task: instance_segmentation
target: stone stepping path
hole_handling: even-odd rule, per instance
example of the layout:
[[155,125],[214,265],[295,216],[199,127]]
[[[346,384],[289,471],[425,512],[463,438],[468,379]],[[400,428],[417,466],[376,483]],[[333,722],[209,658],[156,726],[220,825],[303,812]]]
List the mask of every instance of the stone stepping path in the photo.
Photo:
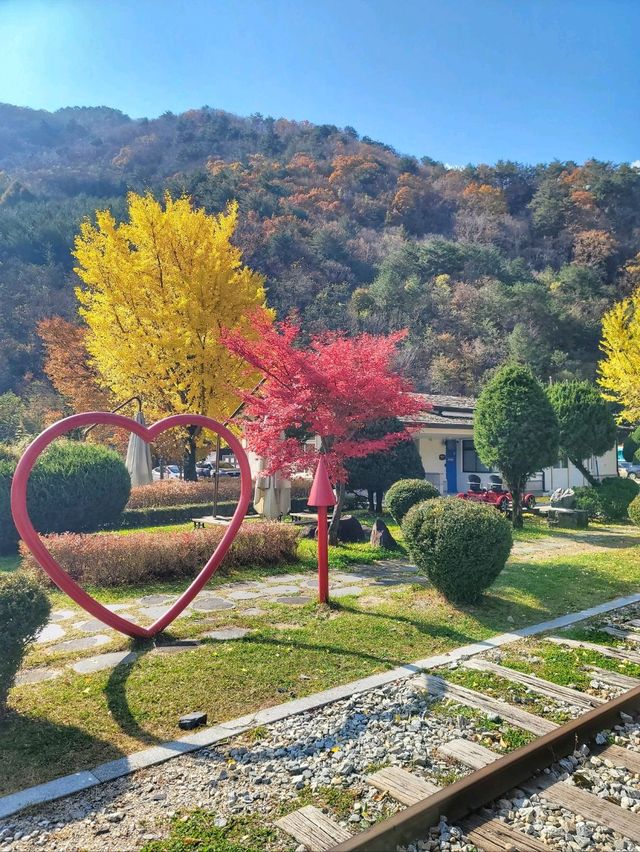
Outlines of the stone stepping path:
[[[134,661],[137,657],[133,652],[93,653],[95,649],[112,641],[119,634],[100,621],[76,609],[61,608],[52,612],[49,622],[39,634],[37,641],[46,653],[66,653],[76,656],[62,667],[43,666],[23,671],[16,682],[21,686],[58,677],[66,667],[80,674],[90,674]],[[201,592],[179,617],[205,616],[211,613],[236,610],[247,617],[259,617],[268,613],[265,603],[294,607],[304,606],[317,600],[317,577],[315,573],[266,576],[262,579],[239,583],[226,583]],[[352,572],[335,570],[330,572],[331,596],[337,598],[362,595],[370,587],[406,584],[423,581],[414,566],[404,560],[385,560],[374,564],[359,566]],[[108,609],[140,624],[150,624],[165,614],[179,595],[153,593],[136,599],[105,605]],[[239,639],[248,634],[247,628],[228,627],[214,629],[202,637],[221,641]],[[177,653],[199,645],[161,646],[160,653]]]

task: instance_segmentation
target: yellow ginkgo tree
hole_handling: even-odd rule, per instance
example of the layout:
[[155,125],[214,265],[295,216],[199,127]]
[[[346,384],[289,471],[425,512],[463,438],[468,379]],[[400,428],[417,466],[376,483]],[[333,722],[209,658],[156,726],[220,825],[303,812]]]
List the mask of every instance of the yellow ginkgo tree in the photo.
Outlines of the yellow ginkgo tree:
[[[188,197],[173,199],[167,193],[162,204],[151,195],[128,194],[128,220],[118,224],[108,210],[96,212],[96,225],[84,221],[75,242],[76,272],[84,284],[75,290],[87,328],[86,347],[101,379],[117,400],[141,394],[148,412],[153,419],[173,413],[200,413],[222,420],[234,411],[239,401],[238,391],[248,387],[245,366],[220,341],[221,328],[245,329],[251,311],[265,303],[264,278],[242,263],[241,251],[231,242],[237,222],[237,204],[232,204],[219,216],[208,215],[203,209],[194,209]],[[189,479],[195,477],[196,429],[190,429],[186,437],[185,472]]]
[[603,333],[601,348],[605,356],[599,365],[599,382],[603,389],[605,398],[618,403],[622,406],[620,419],[632,424],[640,422],[640,289],[636,289],[632,295],[618,303],[604,316],[602,324]]

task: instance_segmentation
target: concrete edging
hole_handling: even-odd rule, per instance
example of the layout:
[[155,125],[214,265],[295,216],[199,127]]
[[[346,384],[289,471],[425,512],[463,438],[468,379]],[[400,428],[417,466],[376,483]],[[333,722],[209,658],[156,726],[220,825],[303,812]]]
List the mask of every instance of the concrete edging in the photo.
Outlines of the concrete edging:
[[423,671],[478,654],[550,630],[559,629],[603,613],[640,602],[640,593],[615,599],[578,612],[522,628],[513,632],[498,634],[488,639],[469,644],[439,655],[429,657],[377,674],[218,724],[178,739],[167,742],[97,766],[90,770],[79,771],[45,783],[27,788],[0,798],[0,819],[8,817],[28,807],[53,801],[152,766],[158,765],[171,759],[217,743],[262,725],[281,720],[390,683],[411,677]]

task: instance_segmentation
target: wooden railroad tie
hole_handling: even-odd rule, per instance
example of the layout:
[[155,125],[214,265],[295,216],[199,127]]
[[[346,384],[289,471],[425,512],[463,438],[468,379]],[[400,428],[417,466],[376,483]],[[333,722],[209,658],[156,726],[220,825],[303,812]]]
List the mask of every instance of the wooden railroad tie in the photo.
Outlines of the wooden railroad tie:
[[597,652],[604,656],[624,662],[630,662],[640,665],[640,654],[633,652],[601,645],[585,641],[566,639],[562,637],[546,637],[546,640],[554,644],[571,648],[589,650]]
[[562,686],[529,674],[499,665],[489,661],[477,659],[465,661],[463,665],[469,669],[492,673],[500,677],[523,685],[532,691],[554,700],[589,709],[604,703],[605,699],[587,694],[578,690]]
[[299,842],[314,852],[325,852],[343,841],[350,839],[351,833],[341,826],[332,818],[319,809],[313,806],[305,806],[277,820],[276,825]]

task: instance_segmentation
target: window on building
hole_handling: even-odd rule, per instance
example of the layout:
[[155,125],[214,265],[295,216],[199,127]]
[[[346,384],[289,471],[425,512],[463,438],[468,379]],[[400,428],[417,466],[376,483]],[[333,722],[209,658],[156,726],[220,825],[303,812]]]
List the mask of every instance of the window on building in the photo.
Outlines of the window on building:
[[491,469],[482,464],[476,452],[473,440],[462,440],[463,458],[463,472],[470,473],[487,473],[491,472]]

